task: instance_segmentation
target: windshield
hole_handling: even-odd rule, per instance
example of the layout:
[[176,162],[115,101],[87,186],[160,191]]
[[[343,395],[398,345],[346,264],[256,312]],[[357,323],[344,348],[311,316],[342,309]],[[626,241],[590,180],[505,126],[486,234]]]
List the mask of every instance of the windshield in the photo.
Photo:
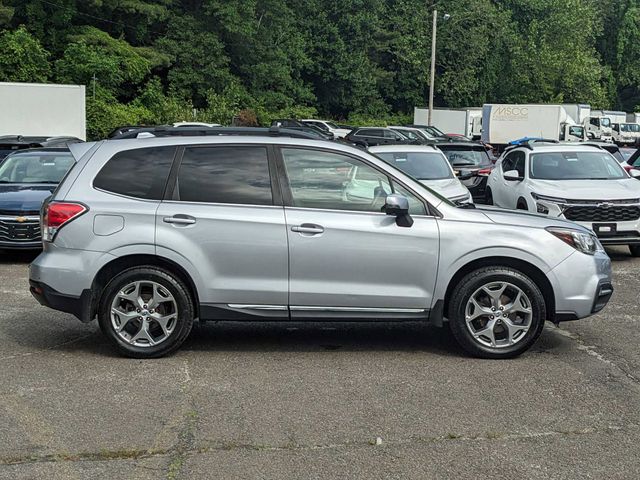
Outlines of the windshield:
[[12,153],[16,151],[15,149],[8,149],[0,147],[0,160],[1,160]]
[[386,162],[402,171],[404,173],[418,180],[434,180],[452,178],[454,177],[450,167],[443,155],[437,152],[387,152],[383,153],[374,153]]
[[339,129],[338,125],[334,124],[336,123],[330,122],[329,123],[328,121],[324,123],[330,127],[330,128],[335,129]]
[[16,153],[7,157],[0,165],[0,183],[54,184],[58,184],[62,179],[74,163],[74,159],[70,152],[59,151],[61,152],[38,152]]
[[423,131],[424,130],[431,135],[437,137],[442,137],[446,135],[442,132],[442,131],[435,127],[431,126],[430,126],[423,127]]
[[569,135],[574,136],[580,138],[584,138],[584,127],[580,126],[571,126],[569,129]]
[[416,132],[408,130],[393,130],[397,132],[411,140],[422,140],[422,136],[421,138]]
[[534,179],[555,180],[610,180],[627,178],[626,174],[617,161],[608,152],[549,152],[547,153],[535,153],[530,155],[530,177]]
[[622,156],[624,161],[628,160],[636,151],[636,149],[628,148],[622,148],[624,149],[620,149],[621,156]]
[[437,146],[445,155],[453,167],[476,166],[491,165],[491,161],[485,149],[480,146],[473,146],[451,145],[442,144]]
[[620,124],[620,131],[627,132],[640,132],[640,125],[636,124]]

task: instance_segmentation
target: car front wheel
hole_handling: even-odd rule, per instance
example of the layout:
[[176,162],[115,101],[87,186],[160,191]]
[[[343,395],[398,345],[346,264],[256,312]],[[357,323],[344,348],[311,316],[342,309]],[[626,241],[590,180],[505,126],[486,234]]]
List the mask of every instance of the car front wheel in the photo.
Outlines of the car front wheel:
[[629,249],[632,256],[635,257],[640,257],[640,245],[629,245]]
[[171,273],[155,267],[139,267],[126,270],[115,277],[106,287],[101,298],[98,311],[98,319],[101,330],[122,354],[135,358],[153,358],[165,355],[175,350],[182,344],[189,334],[193,325],[194,311],[193,303],[185,285]]
[[544,298],[538,287],[529,277],[514,269],[506,267],[484,267],[465,276],[454,289],[449,304],[448,317],[452,333],[460,345],[470,354],[483,358],[497,359],[514,357],[524,352],[532,346],[542,332],[546,315]]

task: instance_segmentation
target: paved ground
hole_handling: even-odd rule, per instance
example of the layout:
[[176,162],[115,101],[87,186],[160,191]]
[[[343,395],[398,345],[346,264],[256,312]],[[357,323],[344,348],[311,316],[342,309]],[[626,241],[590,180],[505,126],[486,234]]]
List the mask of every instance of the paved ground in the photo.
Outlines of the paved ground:
[[615,263],[615,296],[601,315],[557,328],[549,325],[533,351],[513,361],[482,361],[465,356],[443,331],[418,325],[220,324],[197,327],[182,350],[170,358],[139,362],[118,357],[104,341],[95,324],[83,325],[69,316],[40,307],[27,293],[27,256],[0,256],[0,479],[259,478],[272,479],[397,478],[515,479],[527,478],[640,479],[640,321],[638,283],[640,260],[629,257],[624,248],[610,251]]

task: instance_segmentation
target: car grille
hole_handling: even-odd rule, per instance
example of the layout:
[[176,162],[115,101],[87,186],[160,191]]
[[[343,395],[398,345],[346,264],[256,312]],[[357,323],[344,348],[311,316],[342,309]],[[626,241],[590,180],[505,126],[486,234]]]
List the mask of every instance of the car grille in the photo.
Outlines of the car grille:
[[39,240],[41,236],[41,231],[39,218],[29,217],[22,221],[17,220],[19,217],[5,218],[0,218],[0,241],[21,242],[31,242]]
[[640,216],[640,206],[624,206],[611,205],[607,206],[577,206],[567,208],[564,212],[565,218],[572,221],[585,222],[613,222],[637,220]]

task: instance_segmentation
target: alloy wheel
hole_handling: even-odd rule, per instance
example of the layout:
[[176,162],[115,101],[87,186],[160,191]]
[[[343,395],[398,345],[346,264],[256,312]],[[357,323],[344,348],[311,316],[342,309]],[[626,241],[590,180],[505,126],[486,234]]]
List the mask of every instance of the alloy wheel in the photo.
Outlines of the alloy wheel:
[[502,281],[487,283],[479,288],[470,296],[465,309],[465,319],[467,328],[475,340],[483,346],[494,348],[502,348],[509,347],[521,341],[526,335],[530,328],[533,316],[532,305],[530,299],[522,289],[511,283]]
[[126,343],[138,347],[153,347],[167,340],[173,332],[177,324],[178,312],[176,300],[166,287],[154,281],[136,281],[128,284],[118,291],[112,302],[110,312],[111,324],[117,336]]

